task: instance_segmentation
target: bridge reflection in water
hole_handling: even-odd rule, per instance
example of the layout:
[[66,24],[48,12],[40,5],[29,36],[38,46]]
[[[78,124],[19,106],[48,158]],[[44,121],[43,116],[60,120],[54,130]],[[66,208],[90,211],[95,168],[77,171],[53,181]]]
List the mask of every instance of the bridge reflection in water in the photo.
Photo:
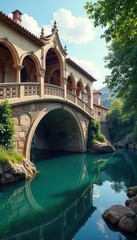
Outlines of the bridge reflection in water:
[[[72,186],[75,187],[70,189],[68,188],[64,193],[66,196],[62,198],[62,186],[59,186],[58,193],[55,193],[54,197],[60,200],[56,202],[56,206],[46,195],[46,186],[42,185],[43,177],[46,179],[46,174],[44,177],[42,173],[38,174],[34,180],[27,181],[24,185],[18,188],[12,189],[9,194],[8,199],[5,203],[1,208],[0,212],[0,216],[4,219],[0,227],[0,239],[7,240],[24,240],[29,239],[38,240],[43,239],[50,240],[54,239],[60,240],[64,240],[71,239],[78,230],[92,213],[95,209],[92,204],[93,190],[92,184],[89,180],[89,175],[84,161],[78,161],[73,170],[70,181]],[[65,175],[66,175],[65,184],[67,186],[69,180],[70,174],[71,169],[69,161],[66,161],[66,167],[68,170]],[[57,180],[54,188],[58,185],[60,180]],[[37,189],[38,194],[34,190],[34,184]],[[56,164],[58,161],[57,160],[54,166],[56,169]],[[75,164],[77,159],[74,159]],[[50,185],[49,188],[53,188]],[[53,160],[49,160],[52,162]],[[64,165],[62,169],[63,171]]]

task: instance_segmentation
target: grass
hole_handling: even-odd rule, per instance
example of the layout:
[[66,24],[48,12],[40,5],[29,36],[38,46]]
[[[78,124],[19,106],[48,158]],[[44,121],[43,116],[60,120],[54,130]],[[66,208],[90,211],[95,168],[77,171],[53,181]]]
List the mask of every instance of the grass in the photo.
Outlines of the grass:
[[10,161],[14,163],[22,163],[23,159],[23,155],[19,153],[18,154],[15,150],[11,149],[6,150],[8,149],[6,149],[2,146],[0,146],[0,162]]

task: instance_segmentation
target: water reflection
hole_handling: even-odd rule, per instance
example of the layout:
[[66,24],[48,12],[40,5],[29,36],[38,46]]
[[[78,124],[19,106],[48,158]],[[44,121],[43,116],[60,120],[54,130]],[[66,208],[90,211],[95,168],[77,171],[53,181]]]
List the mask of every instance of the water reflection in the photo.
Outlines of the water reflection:
[[[102,239],[135,240],[136,237],[126,236],[111,229],[106,225],[101,216],[101,209],[105,210],[110,203],[112,205],[117,203],[116,196],[120,198],[127,187],[131,186],[136,184],[137,174],[137,165],[136,158],[137,154],[131,151],[117,151],[115,155],[110,154],[102,155],[54,153],[49,155],[49,153],[41,151],[42,152],[35,152],[35,162],[40,173],[32,180],[24,182],[20,182],[7,186],[1,187],[0,196],[0,216],[1,220],[0,225],[0,240],[14,240],[18,239],[23,240],[31,239],[62,240],[69,240],[73,238],[76,240]],[[89,231],[87,230],[89,222],[90,224]]]

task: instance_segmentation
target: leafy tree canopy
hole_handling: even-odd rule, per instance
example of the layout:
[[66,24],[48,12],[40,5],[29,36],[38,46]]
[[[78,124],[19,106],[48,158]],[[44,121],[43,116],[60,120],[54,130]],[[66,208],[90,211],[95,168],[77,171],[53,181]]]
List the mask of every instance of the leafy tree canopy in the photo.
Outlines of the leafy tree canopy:
[[107,28],[106,29],[103,36],[106,40],[108,43],[110,40],[114,40],[114,39],[119,41],[123,44],[125,43],[125,39],[127,41],[132,39],[133,38],[137,35],[137,1],[135,0],[130,0],[132,1],[126,0],[99,0],[95,2],[94,1],[86,2],[85,8],[89,17],[90,18],[94,20],[94,25],[95,27],[99,26]]
[[110,130],[110,136],[112,141],[115,142],[119,141],[120,140],[128,134],[132,132],[135,132],[134,136],[136,135],[137,131],[133,129],[137,121],[137,117],[135,113],[127,113],[124,108],[123,102],[118,99],[116,99],[111,103],[111,107],[108,113],[108,118]]
[[124,98],[122,99],[127,101],[124,105],[126,110],[130,110],[137,111],[137,83],[136,79],[137,73],[137,15],[137,1],[121,0],[99,0],[95,2],[91,1],[86,3],[85,8],[90,19],[93,19],[95,27],[99,26],[104,27],[104,34],[102,35],[105,39],[108,44],[108,41],[110,45],[108,49],[109,52],[107,57],[105,59],[106,65],[111,71],[111,75],[106,77],[105,81],[110,89],[119,97]]

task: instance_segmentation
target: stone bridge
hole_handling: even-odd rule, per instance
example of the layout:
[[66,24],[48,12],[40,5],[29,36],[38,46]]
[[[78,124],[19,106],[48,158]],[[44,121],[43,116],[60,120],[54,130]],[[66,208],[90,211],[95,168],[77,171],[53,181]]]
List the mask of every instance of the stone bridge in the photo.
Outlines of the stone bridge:
[[15,126],[16,131],[15,140],[16,147],[18,151],[24,154],[26,158],[30,159],[30,155],[31,145],[34,144],[36,148],[57,150],[64,151],[69,151],[82,152],[86,151],[87,135],[89,119],[90,120],[92,116],[94,119],[94,113],[88,104],[71,92],[62,87],[49,84],[44,84],[42,98],[41,95],[41,85],[37,83],[37,84],[26,83],[24,84],[0,84],[0,95],[2,99],[7,98],[12,106],[13,112],[13,118]]

